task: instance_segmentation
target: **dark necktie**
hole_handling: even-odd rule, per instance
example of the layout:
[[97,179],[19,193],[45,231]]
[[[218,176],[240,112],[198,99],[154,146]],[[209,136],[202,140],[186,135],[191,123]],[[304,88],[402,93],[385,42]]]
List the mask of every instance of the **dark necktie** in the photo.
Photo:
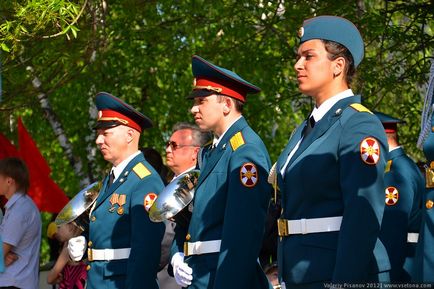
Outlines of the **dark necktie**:
[[312,130],[315,125],[315,120],[312,115],[306,123],[306,125],[303,132],[303,140],[307,137]]
[[114,173],[112,170],[109,176],[109,180],[107,188],[108,187],[110,187],[114,180],[115,176],[114,177]]

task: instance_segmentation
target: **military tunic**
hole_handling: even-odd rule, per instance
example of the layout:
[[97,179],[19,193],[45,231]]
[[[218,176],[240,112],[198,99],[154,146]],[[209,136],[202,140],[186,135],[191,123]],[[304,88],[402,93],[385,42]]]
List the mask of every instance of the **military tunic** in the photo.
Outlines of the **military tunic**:
[[277,161],[277,182],[282,198],[282,218],[289,220],[334,217],[342,217],[340,231],[298,234],[279,238],[278,255],[279,279],[286,283],[286,289],[301,286],[308,288],[324,288],[323,282],[330,281],[334,283],[376,281],[378,272],[387,271],[390,266],[385,248],[378,238],[384,207],[384,181],[383,176],[387,145],[386,137],[380,121],[360,105],[360,96],[351,96],[338,101],[315,125],[310,134],[306,136],[289,162],[282,177],[281,172],[289,154],[300,140],[306,122],[297,128]]
[[162,190],[164,186],[160,177],[144,158],[143,154],[141,153],[130,161],[116,181],[107,188],[108,177],[105,178],[94,208],[90,216],[88,247],[94,249],[114,249],[131,248],[129,258],[120,260],[102,261],[91,261],[89,267],[87,289],[116,288],[145,288],[158,289],[156,277],[160,259],[161,243],[165,228],[164,224],[151,222],[145,209],[155,197]]
[[193,278],[192,283],[188,288],[200,289],[221,288],[228,289],[237,288],[269,288],[269,283],[258,262],[258,257],[261,246],[267,209],[271,196],[271,187],[267,182],[267,177],[270,166],[270,160],[266,149],[261,139],[248,125],[245,119],[241,117],[226,132],[215,149],[209,146],[204,149],[200,175],[194,198],[193,210],[186,241],[191,242],[221,240],[220,252],[187,256],[184,261],[193,269]]
[[413,265],[416,247],[417,234],[419,230],[421,222],[421,199],[424,188],[424,180],[422,175],[415,163],[407,156],[403,148],[399,147],[389,152],[389,158],[385,173],[385,203],[386,205],[383,218],[380,238],[387,249],[391,265],[390,277],[392,282],[404,283],[412,280]]
[[[414,281],[419,282],[434,283],[434,207],[434,172],[434,132],[431,130],[423,145],[423,149],[427,162],[428,168],[426,168],[425,182],[426,186],[422,199],[422,221],[417,248],[416,258],[415,260]],[[434,114],[431,120],[431,126],[434,127]]]

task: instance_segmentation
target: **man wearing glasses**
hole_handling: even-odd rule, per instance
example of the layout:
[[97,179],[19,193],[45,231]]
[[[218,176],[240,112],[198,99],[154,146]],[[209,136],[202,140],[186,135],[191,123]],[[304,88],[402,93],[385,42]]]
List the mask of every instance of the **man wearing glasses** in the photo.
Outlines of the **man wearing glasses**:
[[173,267],[175,279],[179,285],[193,289],[219,288],[232,289],[244,288],[255,289],[269,288],[269,283],[257,260],[262,242],[267,210],[271,196],[271,188],[267,181],[270,162],[268,153],[261,139],[250,127],[241,112],[248,93],[257,93],[261,90],[231,71],[217,66],[197,56],[193,56],[192,63],[193,74],[195,78],[193,91],[188,98],[195,99],[191,111],[200,129],[214,132],[215,139],[213,144],[205,147],[199,157],[200,176],[195,191],[192,214],[187,232],[176,231],[176,241],[172,249],[171,263]]
[[[210,139],[210,134],[202,131],[196,125],[184,122],[180,122],[174,125],[170,139],[166,143],[166,164],[174,174],[172,180],[178,176],[191,170],[196,168],[198,153],[201,147],[205,145]],[[171,221],[166,221],[166,229],[162,245],[162,258],[168,261],[170,250],[175,232],[175,223]],[[176,286],[175,280],[168,275],[167,268],[172,276],[172,268],[168,269],[167,266],[158,273],[158,277],[160,289],[170,289],[181,288],[180,286]]]
[[196,167],[198,153],[200,149],[209,139],[209,134],[200,130],[196,125],[183,122],[179,122],[173,128],[173,132],[169,140],[166,144],[166,163],[173,173],[175,178],[181,174],[190,171]]

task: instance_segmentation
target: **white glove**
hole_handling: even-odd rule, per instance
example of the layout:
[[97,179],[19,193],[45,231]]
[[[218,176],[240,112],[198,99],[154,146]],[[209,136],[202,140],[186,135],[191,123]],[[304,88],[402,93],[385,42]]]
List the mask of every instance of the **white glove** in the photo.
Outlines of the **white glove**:
[[79,236],[77,237],[71,238],[68,242],[68,247],[67,247],[70,258],[74,261],[80,261],[83,257],[84,253],[86,249],[86,240],[84,236]]
[[173,271],[175,280],[177,284],[183,287],[188,287],[186,286],[191,285],[191,282],[193,278],[192,274],[193,270],[189,267],[187,263],[184,262],[184,253],[178,252],[173,255],[173,256],[171,260],[171,264],[173,267]]

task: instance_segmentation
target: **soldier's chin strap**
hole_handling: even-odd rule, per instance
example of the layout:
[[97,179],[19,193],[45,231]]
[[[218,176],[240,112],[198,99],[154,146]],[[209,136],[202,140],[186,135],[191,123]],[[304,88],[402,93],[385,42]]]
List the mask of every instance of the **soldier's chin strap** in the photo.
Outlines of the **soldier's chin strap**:
[[430,69],[430,74],[427,91],[424,102],[424,105],[421,117],[421,131],[418,139],[417,146],[420,149],[422,149],[425,140],[431,130],[431,127],[434,126],[434,123],[431,121],[434,108],[433,100],[434,92],[434,60],[433,58]]

